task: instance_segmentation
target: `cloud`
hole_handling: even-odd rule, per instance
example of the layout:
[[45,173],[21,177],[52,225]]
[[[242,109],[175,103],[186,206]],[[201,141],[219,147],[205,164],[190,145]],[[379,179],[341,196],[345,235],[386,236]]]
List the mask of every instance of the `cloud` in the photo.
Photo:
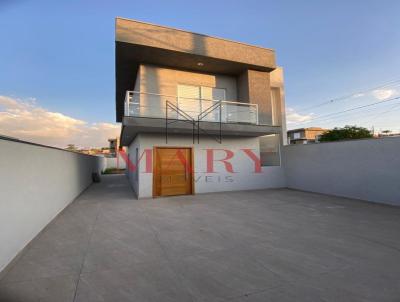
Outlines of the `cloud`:
[[357,93],[353,95],[352,98],[357,98],[362,97],[366,94],[362,93]]
[[313,117],[313,113],[307,114],[301,114],[296,112],[295,109],[291,108],[287,108],[286,111],[286,120],[287,124],[292,124],[306,122],[312,119]]
[[395,94],[396,94],[396,90],[394,89],[379,89],[372,91],[372,95],[377,99],[380,100],[384,100],[388,98],[389,98]]
[[64,147],[68,144],[74,144],[81,147],[103,147],[108,145],[107,139],[118,136],[120,132],[120,125],[109,123],[95,123],[91,124],[84,121],[63,114],[58,112],[51,112],[37,105],[36,100],[32,98],[25,100],[18,99],[5,96],[0,96],[0,134],[15,137],[20,139],[53,146]]

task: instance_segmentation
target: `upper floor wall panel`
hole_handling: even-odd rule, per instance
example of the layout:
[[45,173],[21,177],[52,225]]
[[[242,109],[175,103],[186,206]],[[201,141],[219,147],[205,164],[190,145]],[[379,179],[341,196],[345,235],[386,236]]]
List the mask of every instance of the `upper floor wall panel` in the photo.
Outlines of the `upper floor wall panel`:
[[[137,87],[136,91],[147,93],[154,93],[169,96],[178,96],[178,85],[192,86],[195,88],[204,87],[217,88],[225,90],[225,100],[230,101],[240,101],[237,97],[237,90],[236,77],[223,75],[208,74],[193,72],[179,70],[149,65],[141,65],[139,68],[139,74],[136,78],[135,88]],[[207,99],[207,96],[203,95],[193,96],[195,97]]]
[[122,121],[125,95],[127,90],[133,90],[139,66],[143,64],[163,67],[206,74],[213,74],[226,75],[238,77],[249,70],[267,73],[273,72],[276,68],[275,61],[275,54],[273,50],[208,36],[156,25],[116,17],[116,29],[115,46],[116,66],[115,70],[116,82],[116,115],[118,123]]
[[[218,72],[235,73],[247,68],[263,71],[270,71],[276,68],[275,59],[275,54],[273,50],[194,33],[156,25],[120,18],[116,18],[116,36],[117,48],[127,48],[128,52],[121,51],[122,54],[126,53],[128,60],[136,60],[140,63],[170,65],[175,65],[173,67],[196,70],[200,70],[206,72],[216,72],[218,67]],[[129,53],[134,54],[134,58],[129,56]]]

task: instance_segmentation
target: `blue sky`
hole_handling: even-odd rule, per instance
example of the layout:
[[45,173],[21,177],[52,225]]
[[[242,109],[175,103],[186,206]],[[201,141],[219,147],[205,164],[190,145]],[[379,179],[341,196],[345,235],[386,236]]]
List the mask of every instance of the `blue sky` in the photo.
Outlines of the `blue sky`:
[[[362,98],[356,96],[330,105],[304,111],[300,109],[338,97],[350,94],[394,80],[400,80],[400,1],[206,1],[153,1],[151,6],[148,1],[108,1],[0,0],[0,95],[24,101],[34,98],[35,106],[89,123],[115,123],[114,80],[114,18],[118,16],[140,20],[235,40],[275,49],[278,63],[285,71],[286,104],[291,111],[300,110],[299,114],[315,117],[374,101],[372,92]],[[385,114],[385,122],[392,123],[382,126],[400,130],[395,114]],[[361,113],[350,115],[349,120],[355,124],[360,121]],[[390,95],[395,96],[400,90],[396,82]],[[381,112],[390,110],[389,102],[381,107]],[[329,125],[321,122],[310,126]]]

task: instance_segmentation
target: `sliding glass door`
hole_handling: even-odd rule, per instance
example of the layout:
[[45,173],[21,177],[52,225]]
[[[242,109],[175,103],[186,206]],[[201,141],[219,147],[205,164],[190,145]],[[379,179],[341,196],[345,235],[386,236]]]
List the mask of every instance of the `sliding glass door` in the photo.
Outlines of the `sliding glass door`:
[[[178,103],[179,108],[187,113],[191,116],[196,119],[199,114],[219,101],[226,101],[226,90],[221,88],[187,85],[178,85],[177,89]],[[219,109],[216,109],[206,116],[203,120],[210,121],[219,121]]]

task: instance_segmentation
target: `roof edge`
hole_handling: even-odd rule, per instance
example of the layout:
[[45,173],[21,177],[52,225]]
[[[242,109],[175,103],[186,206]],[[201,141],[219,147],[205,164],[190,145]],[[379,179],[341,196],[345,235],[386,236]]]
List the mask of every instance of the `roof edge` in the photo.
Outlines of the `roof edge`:
[[[250,47],[253,47],[273,52],[275,55],[275,49],[265,47],[248,43],[232,40],[215,36],[208,35],[200,33],[182,29],[174,27],[166,26],[143,21],[139,20],[126,18],[117,16],[116,18],[115,16],[115,21],[116,23],[118,19],[128,21],[140,23],[144,24],[158,27],[163,28],[176,30],[182,32],[198,35],[205,37],[212,38],[229,42],[239,44]],[[120,41],[123,42],[125,41]]]

